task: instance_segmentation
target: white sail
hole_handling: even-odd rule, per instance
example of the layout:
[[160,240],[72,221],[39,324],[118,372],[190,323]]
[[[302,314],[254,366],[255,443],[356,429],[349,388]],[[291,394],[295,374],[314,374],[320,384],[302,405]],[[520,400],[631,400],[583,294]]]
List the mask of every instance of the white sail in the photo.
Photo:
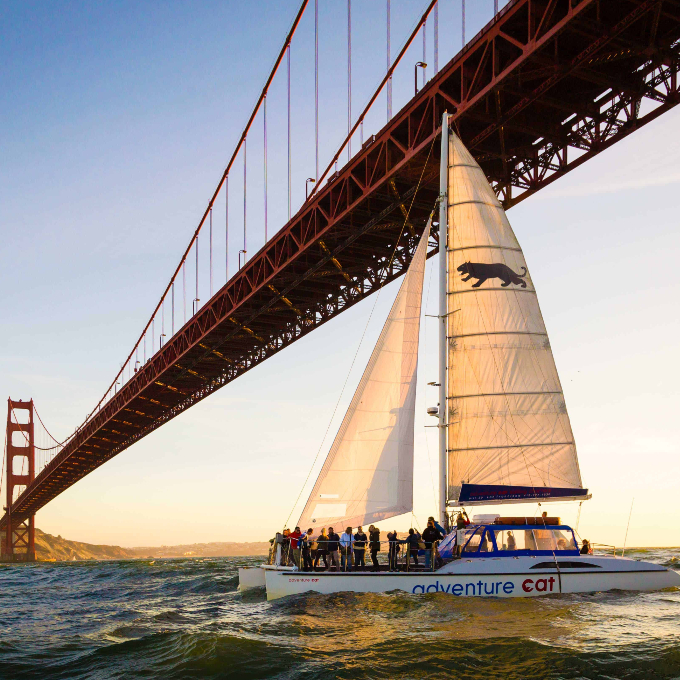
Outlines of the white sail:
[[501,205],[478,164],[454,133],[449,142],[448,199],[448,423],[448,482],[450,502],[499,502],[535,498],[584,497],[574,441],[561,387],[536,294],[521,249]]
[[364,525],[411,511],[413,506],[413,470],[414,424],[419,333],[423,282],[428,240],[431,225],[429,220],[354,396],[298,523],[303,530],[313,526],[341,528]]

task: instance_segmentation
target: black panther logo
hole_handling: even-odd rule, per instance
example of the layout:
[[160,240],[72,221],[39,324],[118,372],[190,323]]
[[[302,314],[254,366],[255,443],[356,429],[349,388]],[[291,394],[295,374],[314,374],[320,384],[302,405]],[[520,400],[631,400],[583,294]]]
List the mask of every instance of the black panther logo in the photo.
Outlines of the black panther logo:
[[500,285],[507,288],[511,283],[526,288],[527,285],[524,279],[527,273],[526,267],[522,267],[524,273],[520,274],[515,273],[511,268],[504,264],[500,263],[494,263],[490,264],[465,262],[457,268],[458,272],[464,277],[461,281],[467,281],[473,278],[479,279],[471,286],[478,289],[488,278],[499,278],[504,282]]

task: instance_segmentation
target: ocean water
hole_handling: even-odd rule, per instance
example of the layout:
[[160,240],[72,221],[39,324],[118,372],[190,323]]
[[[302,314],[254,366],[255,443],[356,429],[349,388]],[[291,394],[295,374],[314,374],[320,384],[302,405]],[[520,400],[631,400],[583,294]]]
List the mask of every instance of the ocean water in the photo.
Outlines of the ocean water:
[[[408,679],[412,678],[539,679],[680,679],[680,589],[651,593],[617,592],[524,599],[464,599],[445,594],[309,594],[267,603],[263,591],[237,592],[237,566],[259,564],[259,558],[186,559],[20,565],[0,565],[0,680],[150,678],[186,680],[197,678]],[[630,556],[680,568],[680,549],[631,550]]]

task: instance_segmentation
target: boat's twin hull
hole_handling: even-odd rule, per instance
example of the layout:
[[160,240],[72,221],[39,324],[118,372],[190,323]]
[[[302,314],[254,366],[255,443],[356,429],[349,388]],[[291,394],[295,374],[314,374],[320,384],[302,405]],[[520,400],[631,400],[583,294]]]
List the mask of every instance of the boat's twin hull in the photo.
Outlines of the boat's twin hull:
[[339,592],[387,592],[397,590],[415,594],[444,593],[459,597],[530,597],[561,593],[585,593],[618,589],[622,590],[643,591],[657,590],[680,585],[680,577],[677,573],[654,564],[621,559],[588,557],[592,568],[536,569],[536,563],[519,564],[511,558],[494,560],[492,565],[486,560],[473,560],[453,563],[436,572],[404,573],[395,572],[361,573],[321,572],[313,573],[267,570],[265,574],[267,597],[270,600],[311,591],[327,594]]

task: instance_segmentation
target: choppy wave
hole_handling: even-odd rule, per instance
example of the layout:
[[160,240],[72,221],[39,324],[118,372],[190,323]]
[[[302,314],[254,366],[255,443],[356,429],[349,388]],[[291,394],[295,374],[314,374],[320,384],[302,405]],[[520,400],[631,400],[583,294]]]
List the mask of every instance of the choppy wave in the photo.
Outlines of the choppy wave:
[[[680,589],[652,593],[615,592],[508,600],[452,598],[446,594],[309,594],[267,603],[263,591],[237,592],[237,567],[257,563],[258,558],[224,558],[40,564],[0,568],[0,680],[106,680],[116,678],[159,678],[177,680],[236,678],[371,679],[479,678],[493,680],[680,679]],[[626,556],[648,559],[675,568],[680,564],[680,549],[635,550]]]

